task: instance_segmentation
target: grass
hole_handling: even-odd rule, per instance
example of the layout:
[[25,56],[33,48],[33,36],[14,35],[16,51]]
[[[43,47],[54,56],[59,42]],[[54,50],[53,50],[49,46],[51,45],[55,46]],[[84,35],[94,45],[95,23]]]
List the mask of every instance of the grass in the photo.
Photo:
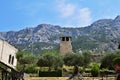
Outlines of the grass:
[[[26,80],[67,80],[69,78],[67,77],[33,77],[29,78],[24,79]],[[102,77],[83,77],[83,80],[102,80]],[[115,80],[115,77],[106,77],[108,78],[104,77],[103,80]],[[79,80],[75,77],[75,78],[71,80]]]

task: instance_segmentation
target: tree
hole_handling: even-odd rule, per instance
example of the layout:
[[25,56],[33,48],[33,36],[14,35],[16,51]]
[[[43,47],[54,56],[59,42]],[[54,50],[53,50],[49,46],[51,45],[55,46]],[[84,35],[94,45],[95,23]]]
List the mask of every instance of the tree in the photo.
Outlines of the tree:
[[48,54],[53,55],[54,59],[53,57],[54,61],[53,59],[53,66],[56,70],[58,67],[62,67],[62,66],[64,62],[63,63],[63,58],[59,52],[58,50],[44,50],[43,53],[43,55]]
[[113,65],[119,65],[120,67],[120,57],[116,57],[118,58],[114,58],[113,61]]
[[20,59],[20,63],[23,64],[31,64],[36,63],[36,57],[32,54],[27,53]]
[[92,66],[91,71],[92,76],[95,77],[99,76],[100,72],[100,69],[98,64],[96,63],[95,62]]
[[101,65],[100,68],[102,69],[103,68],[114,69],[112,68],[112,64],[111,64],[113,59],[116,57],[114,54],[108,54],[104,57],[103,58],[101,61]]
[[27,52],[22,51],[18,51],[16,55],[17,59],[20,64],[31,64],[36,63],[37,60],[35,55]]
[[104,68],[113,69],[112,62],[114,58],[120,57],[120,52],[116,52],[112,53],[106,54],[106,57],[105,55],[101,61],[101,65],[100,67],[101,69]]
[[84,67],[87,67],[88,65],[91,61],[91,57],[89,52],[85,51],[84,53],[83,51],[84,63]]
[[54,66],[53,64],[55,70],[58,70],[58,67],[62,67],[64,63],[62,56],[58,55],[59,56],[55,56],[54,60],[55,58],[54,62]]
[[[120,72],[120,57],[116,57],[118,58],[114,58],[113,61],[113,65],[116,72]],[[118,78],[120,78],[120,75],[118,73],[119,77]],[[118,80],[120,79],[116,79]]]
[[70,54],[66,54],[64,57],[64,63],[69,66],[75,66],[73,65],[83,66],[83,56],[81,54],[71,53]]
[[[19,70],[25,70],[25,68],[30,66],[34,66],[36,64],[37,60],[36,56],[33,54],[23,51],[18,51],[16,55],[18,61],[17,68]],[[27,65],[28,66],[26,66],[26,65]]]
[[21,57],[22,58],[24,54],[24,52],[19,50],[16,55],[17,60],[20,61]]
[[44,57],[40,57],[37,63],[37,65],[41,67],[45,67],[47,64],[46,63],[46,59],[45,61]]
[[51,67],[55,67],[53,68],[58,69],[59,66],[60,68],[63,64],[63,60],[61,56],[57,53],[55,52],[57,51],[51,51],[49,52],[48,50],[44,52],[40,57],[37,63],[38,66],[43,67],[49,67],[48,71],[49,70],[51,70]]
[[53,55],[49,54],[47,54],[43,56],[46,61],[46,67],[49,67],[49,70],[51,70],[52,65],[53,67],[54,61],[55,60]]

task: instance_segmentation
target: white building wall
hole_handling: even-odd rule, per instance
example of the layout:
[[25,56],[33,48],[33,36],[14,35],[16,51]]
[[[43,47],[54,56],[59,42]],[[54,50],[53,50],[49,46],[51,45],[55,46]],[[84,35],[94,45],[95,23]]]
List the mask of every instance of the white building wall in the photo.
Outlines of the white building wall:
[[[0,41],[0,61],[9,66],[13,68],[15,68],[17,64],[16,54],[18,50],[6,42],[1,40]],[[10,57],[11,54],[11,59]],[[13,58],[14,56],[14,60]],[[12,59],[13,59],[13,60],[12,61]]]
[[1,59],[2,47],[3,42],[0,40],[0,61]]

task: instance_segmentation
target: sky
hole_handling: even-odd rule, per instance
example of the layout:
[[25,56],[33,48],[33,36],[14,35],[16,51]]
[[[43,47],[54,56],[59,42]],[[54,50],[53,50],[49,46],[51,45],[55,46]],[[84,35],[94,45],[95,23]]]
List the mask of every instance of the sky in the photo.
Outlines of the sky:
[[87,26],[100,19],[113,19],[118,15],[120,15],[120,0],[0,0],[0,32],[13,31],[18,31],[25,28],[30,27],[35,27],[40,24],[47,24],[58,25],[62,27],[83,27]]

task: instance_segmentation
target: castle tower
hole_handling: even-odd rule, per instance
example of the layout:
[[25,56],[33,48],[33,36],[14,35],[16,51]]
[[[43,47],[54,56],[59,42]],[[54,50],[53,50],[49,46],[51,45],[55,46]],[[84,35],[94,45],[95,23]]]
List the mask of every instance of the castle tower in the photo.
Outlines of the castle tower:
[[72,51],[72,47],[71,43],[72,41],[72,37],[68,36],[62,36],[64,37],[60,37],[60,53],[64,55],[68,53],[71,53]]

